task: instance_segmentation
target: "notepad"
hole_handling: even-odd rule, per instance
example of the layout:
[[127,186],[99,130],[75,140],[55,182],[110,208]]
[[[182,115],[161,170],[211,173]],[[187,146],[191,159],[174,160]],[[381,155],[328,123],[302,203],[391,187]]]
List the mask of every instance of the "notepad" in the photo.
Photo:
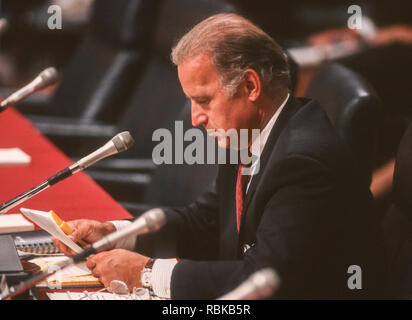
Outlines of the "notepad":
[[30,231],[34,230],[34,224],[25,219],[22,214],[3,214],[5,215],[0,215],[0,234],[18,232]]
[[31,160],[31,157],[25,153],[25,152],[18,148],[3,148],[1,149],[0,150],[0,166],[6,166],[25,165],[30,164]]
[[21,212],[29,219],[44,230],[61,241],[74,251],[79,254],[83,249],[70,239],[61,229],[56,223],[52,216],[50,212],[41,211],[37,210],[27,210],[24,208],[20,208]]
[[[47,280],[37,284],[37,287],[48,287],[51,285],[54,287],[60,286],[63,288],[73,288],[78,287],[83,288],[88,287],[86,288],[101,287],[102,285],[98,279],[91,275],[91,271],[86,267],[86,262],[82,262],[75,265],[72,265],[64,269],[49,277]],[[53,268],[56,264],[69,259],[70,258],[62,256],[60,257],[50,257],[36,258],[29,261],[36,264],[40,267],[42,272],[46,272],[49,270],[53,270]]]
[[147,289],[140,288],[136,293],[132,294],[124,295],[105,292],[90,292],[86,291],[80,292],[69,292],[71,291],[61,292],[47,293],[48,298],[51,300],[158,300],[154,297],[152,297]]

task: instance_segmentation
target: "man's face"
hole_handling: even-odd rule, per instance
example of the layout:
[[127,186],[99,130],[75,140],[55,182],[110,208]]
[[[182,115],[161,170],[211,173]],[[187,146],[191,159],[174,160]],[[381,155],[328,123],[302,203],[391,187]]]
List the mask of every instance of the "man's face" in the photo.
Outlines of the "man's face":
[[234,97],[229,98],[225,93],[217,71],[207,54],[203,54],[189,59],[178,65],[178,75],[183,90],[185,94],[191,101],[191,114],[193,126],[203,125],[206,130],[216,130],[211,135],[216,137],[220,147],[229,147],[229,140],[223,135],[217,131],[222,128],[226,133],[229,129],[234,129],[239,133],[239,129],[246,129],[250,130],[258,127],[258,114],[256,106],[250,101],[246,84],[242,83],[237,93]]

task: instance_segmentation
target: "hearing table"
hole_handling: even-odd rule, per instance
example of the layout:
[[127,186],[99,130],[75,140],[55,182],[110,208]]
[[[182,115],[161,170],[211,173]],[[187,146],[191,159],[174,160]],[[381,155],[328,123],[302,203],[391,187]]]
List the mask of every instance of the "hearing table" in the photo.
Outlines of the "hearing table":
[[[0,203],[3,203],[28,190],[68,166],[73,162],[47,139],[26,119],[16,110],[9,108],[0,114],[0,148],[19,148],[31,157],[31,164],[23,166],[8,166],[0,167]],[[21,207],[45,211],[53,210],[64,220],[70,220],[84,218],[102,221],[132,218],[130,214],[84,172],[79,172],[73,176],[53,186],[10,210],[10,213],[19,213]]]

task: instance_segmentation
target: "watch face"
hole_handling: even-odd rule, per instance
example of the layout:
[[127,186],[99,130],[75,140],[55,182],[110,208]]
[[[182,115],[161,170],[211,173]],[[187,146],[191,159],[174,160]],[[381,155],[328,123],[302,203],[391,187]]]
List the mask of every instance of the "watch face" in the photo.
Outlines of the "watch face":
[[151,271],[144,271],[142,274],[142,276],[141,281],[144,287],[151,287]]

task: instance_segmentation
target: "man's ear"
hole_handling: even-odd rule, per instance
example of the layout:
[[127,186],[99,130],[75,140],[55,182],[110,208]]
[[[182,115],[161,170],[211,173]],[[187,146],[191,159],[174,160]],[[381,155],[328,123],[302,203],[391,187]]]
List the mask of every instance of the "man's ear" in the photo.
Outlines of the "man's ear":
[[260,97],[262,89],[262,85],[261,80],[259,76],[255,70],[251,69],[247,69],[244,75],[245,87],[247,91],[249,100],[253,102],[254,102]]

